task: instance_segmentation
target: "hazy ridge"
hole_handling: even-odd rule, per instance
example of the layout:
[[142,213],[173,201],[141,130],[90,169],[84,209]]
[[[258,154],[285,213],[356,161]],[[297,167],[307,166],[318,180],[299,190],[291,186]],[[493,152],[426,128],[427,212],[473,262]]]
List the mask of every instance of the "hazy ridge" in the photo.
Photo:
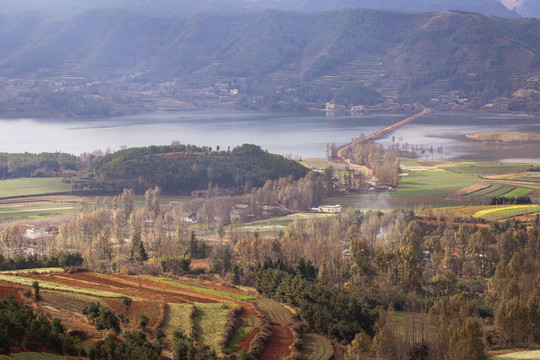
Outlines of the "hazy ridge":
[[[349,9],[325,12],[296,12],[273,10],[244,14],[224,14],[158,17],[120,9],[95,9],[76,16],[47,15],[39,12],[28,12],[16,15],[0,15],[0,76],[7,78],[41,79],[78,78],[88,81],[106,81],[120,79],[156,88],[157,84],[174,81],[176,88],[199,89],[225,82],[240,89],[241,94],[251,96],[279,95],[288,101],[291,89],[295,89],[294,98],[307,103],[341,98],[344,105],[363,103],[370,97],[375,99],[390,98],[402,103],[419,102],[426,104],[432,99],[454,92],[480,106],[500,97],[512,98],[517,90],[523,89],[518,106],[533,112],[537,111],[538,79],[540,75],[540,19],[509,20],[462,12],[419,13],[415,14],[363,9]],[[360,101],[351,100],[351,92],[361,92]],[[361,86],[361,90],[347,89],[351,84]],[[308,89],[298,90],[299,85]]]

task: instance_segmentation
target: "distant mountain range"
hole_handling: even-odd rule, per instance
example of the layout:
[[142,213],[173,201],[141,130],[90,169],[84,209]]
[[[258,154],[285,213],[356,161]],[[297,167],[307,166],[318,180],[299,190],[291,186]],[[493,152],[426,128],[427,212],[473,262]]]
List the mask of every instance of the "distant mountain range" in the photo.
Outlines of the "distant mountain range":
[[501,0],[499,1],[509,9],[515,12],[524,17],[533,17],[540,18],[540,1],[536,0]]
[[24,0],[0,0],[0,8],[5,12],[16,12],[28,10],[45,10],[65,14],[77,14],[92,9],[117,7],[140,12],[149,15],[188,15],[206,13],[238,13],[274,9],[313,11],[323,11],[347,8],[364,8],[411,12],[441,11],[456,10],[474,12],[508,18],[515,18],[520,16],[535,17],[540,16],[538,0],[409,0],[405,1],[401,0],[199,0],[195,1],[189,0]]
[[[463,12],[405,13],[360,9],[349,9],[325,12],[294,12],[279,10],[269,10],[247,14],[209,14],[205,15],[156,17],[122,9],[94,9],[75,16],[64,16],[33,12],[0,16],[0,77],[30,79],[68,77],[79,77],[89,81],[100,81],[121,78],[152,85],[173,81],[184,88],[198,89],[224,82],[240,88],[242,94],[259,95],[261,99],[286,97],[294,93],[296,98],[309,102],[315,89],[336,95],[350,84],[357,84],[401,102],[428,101],[453,92],[478,104],[484,104],[501,97],[510,97],[518,89],[530,89],[535,95],[540,89],[540,19],[508,20]],[[303,84],[309,85],[309,92],[297,90]],[[373,94],[362,87],[361,92]]]

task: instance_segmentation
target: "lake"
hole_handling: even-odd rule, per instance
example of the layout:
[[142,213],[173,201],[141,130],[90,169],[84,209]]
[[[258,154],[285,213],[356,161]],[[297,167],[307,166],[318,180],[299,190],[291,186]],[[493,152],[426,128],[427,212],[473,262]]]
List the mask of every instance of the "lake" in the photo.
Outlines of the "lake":
[[[169,144],[175,140],[185,144],[205,145],[225,149],[246,143],[256,144],[270,152],[307,158],[325,156],[326,143],[331,142],[342,144],[363,133],[368,134],[408,117],[402,114],[377,114],[327,117],[322,114],[299,114],[232,111],[203,111],[199,112],[166,112],[103,118],[46,118],[24,119],[0,119],[0,152],[48,152],[61,151],[76,154],[108,149],[117,150],[122,146],[130,147]],[[479,113],[470,114],[436,113],[419,118],[376,141],[386,146],[399,142],[401,147],[405,143],[414,144],[424,148],[442,148],[442,153],[436,150],[432,153],[428,150],[421,156],[427,159],[440,160],[454,159],[540,163],[540,147],[538,143],[519,146],[486,146],[466,138],[464,134],[492,131],[507,131],[540,132],[540,118],[526,115],[491,114]]]

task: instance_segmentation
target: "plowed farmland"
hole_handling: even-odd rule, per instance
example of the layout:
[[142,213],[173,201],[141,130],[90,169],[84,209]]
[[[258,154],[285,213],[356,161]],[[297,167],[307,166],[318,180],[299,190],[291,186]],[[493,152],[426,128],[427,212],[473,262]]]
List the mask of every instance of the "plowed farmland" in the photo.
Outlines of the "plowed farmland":
[[320,335],[316,334],[306,334],[305,339],[306,346],[302,354],[306,360],[328,360],[332,357],[333,353],[333,348],[331,342],[326,338]]
[[[274,360],[286,358],[291,354],[291,346],[294,340],[290,327],[294,321],[290,311],[271,299],[256,299],[252,291],[195,279],[180,278],[174,279],[159,277],[90,273],[40,273],[27,271],[9,275],[2,274],[0,285],[0,296],[14,293],[19,299],[28,301],[23,294],[36,279],[42,288],[42,299],[31,306],[50,317],[58,317],[71,330],[75,330],[89,338],[100,339],[104,333],[96,330],[82,313],[84,308],[92,302],[99,302],[128,317],[132,324],[136,324],[142,314],[150,319],[147,329],[151,332],[160,327],[169,337],[177,329],[181,329],[189,338],[196,340],[199,346],[208,346],[220,354],[225,350],[221,348],[229,311],[239,305],[244,309],[237,320],[234,340],[229,349],[235,353],[243,349],[248,350],[252,341],[260,331],[261,321],[259,316],[267,315],[271,323],[271,333],[261,357],[264,360]],[[311,335],[306,339],[309,351],[305,358],[316,359],[327,359],[332,352],[330,343],[324,338]],[[127,308],[122,298],[129,298],[133,301]],[[170,355],[170,350],[165,349],[163,354]]]

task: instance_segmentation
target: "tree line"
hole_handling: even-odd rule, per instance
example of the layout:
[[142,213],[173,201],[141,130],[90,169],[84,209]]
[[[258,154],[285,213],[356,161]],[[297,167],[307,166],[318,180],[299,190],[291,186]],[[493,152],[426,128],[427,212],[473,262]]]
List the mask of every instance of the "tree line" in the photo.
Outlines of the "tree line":
[[77,170],[77,165],[76,156],[64,153],[56,152],[58,153],[42,153],[38,154],[24,153],[0,153],[0,179],[5,179],[27,177],[34,177],[57,176],[61,174],[64,170]]

